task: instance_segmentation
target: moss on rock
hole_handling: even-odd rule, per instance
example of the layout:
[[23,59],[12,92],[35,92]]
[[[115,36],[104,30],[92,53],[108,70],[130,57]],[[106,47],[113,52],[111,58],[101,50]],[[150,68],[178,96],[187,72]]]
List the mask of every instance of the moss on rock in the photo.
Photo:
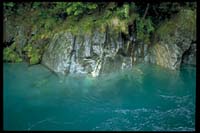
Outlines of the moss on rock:
[[156,37],[152,46],[150,50],[151,56],[150,58],[154,60],[149,61],[165,67],[173,69],[177,69],[180,67],[182,58],[184,52],[188,50],[192,42],[196,40],[196,11],[194,11],[187,9],[183,9],[171,19],[163,23],[158,29],[155,33]]
[[[182,9],[180,12],[171,19],[170,20],[163,23],[162,24],[157,30],[155,34],[156,36],[156,40],[161,41],[171,39],[173,36],[175,39],[177,32],[177,31],[181,31],[181,34],[186,34],[190,35],[188,37],[192,38],[190,39],[196,40],[196,9],[195,11],[188,9]],[[191,33],[189,34],[187,33]]]

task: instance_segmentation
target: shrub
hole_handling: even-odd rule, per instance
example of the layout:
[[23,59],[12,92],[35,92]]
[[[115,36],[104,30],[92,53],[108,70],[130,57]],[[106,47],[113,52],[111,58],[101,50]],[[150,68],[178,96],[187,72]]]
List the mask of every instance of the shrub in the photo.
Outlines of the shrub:
[[151,19],[149,18],[145,19],[138,17],[136,20],[136,34],[137,38],[139,41],[143,41],[143,42],[148,44],[150,43],[150,39],[151,33],[153,33],[155,30],[154,26]]
[[13,44],[9,47],[7,47],[3,49],[3,61],[8,62],[22,62],[23,60],[22,59],[15,50],[16,49],[16,45],[14,44]]
[[31,44],[29,44],[25,46],[23,50],[26,54],[29,60],[29,63],[32,64],[38,64],[40,62],[41,58],[41,50],[33,47]]

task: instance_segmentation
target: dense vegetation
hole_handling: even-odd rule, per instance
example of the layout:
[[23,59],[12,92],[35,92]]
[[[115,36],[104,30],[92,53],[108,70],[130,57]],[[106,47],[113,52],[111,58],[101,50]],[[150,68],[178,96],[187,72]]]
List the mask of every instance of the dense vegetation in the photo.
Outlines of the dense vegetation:
[[105,32],[105,25],[114,25],[114,27],[117,32],[121,32],[125,34],[129,34],[130,27],[134,28],[136,35],[136,41],[142,43],[151,44],[152,39],[155,32],[158,27],[166,20],[170,18],[184,8],[188,8],[192,10],[196,10],[196,2],[190,2],[178,3],[176,2],[172,3],[168,2],[160,3],[139,3],[127,2],[119,3],[111,2],[107,3],[103,2],[87,2],[28,2],[22,3],[7,2],[3,3],[4,13],[4,20],[8,19],[14,23],[19,23],[25,26],[27,32],[24,36],[28,38],[25,45],[21,45],[17,39],[8,41],[4,41],[4,52],[3,50],[4,57],[4,61],[13,62],[20,62],[24,60],[28,61],[31,64],[36,64],[40,62],[43,51],[45,48],[49,38],[50,38],[52,33],[60,30],[65,29],[70,31],[74,34],[79,34],[81,31],[87,34],[91,34],[93,27],[100,27],[101,32]]

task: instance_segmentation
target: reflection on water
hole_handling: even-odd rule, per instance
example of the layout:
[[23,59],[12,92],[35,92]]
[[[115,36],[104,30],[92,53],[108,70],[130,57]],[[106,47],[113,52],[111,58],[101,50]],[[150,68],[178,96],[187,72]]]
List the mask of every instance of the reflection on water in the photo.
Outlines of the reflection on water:
[[106,74],[96,78],[88,76],[74,75],[70,75],[66,77],[58,77],[40,65],[36,65],[29,68],[27,64],[22,63],[18,64],[4,64],[3,83],[3,93],[4,129],[7,130],[117,130],[152,131],[161,131],[166,130],[175,131],[179,130],[194,131],[195,123],[195,100],[196,78],[196,69],[193,67],[184,67],[179,71],[174,71],[162,68],[157,66],[144,64],[137,65],[133,69],[116,73]]

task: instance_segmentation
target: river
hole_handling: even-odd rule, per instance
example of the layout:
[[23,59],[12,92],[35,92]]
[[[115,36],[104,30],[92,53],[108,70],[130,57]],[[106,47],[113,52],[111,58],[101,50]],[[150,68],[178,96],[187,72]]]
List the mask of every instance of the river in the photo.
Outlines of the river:
[[100,131],[164,131],[195,131],[195,108],[196,74],[196,68],[188,66],[183,67],[179,70],[169,70],[155,65],[141,64],[134,66],[134,68],[130,70],[126,70],[116,73],[104,74],[99,77],[76,75],[70,75],[66,77],[57,76],[52,73],[41,65],[35,65],[30,67],[25,63],[11,64],[13,63],[3,63],[3,124],[4,130],[60,130],[91,131],[95,130]]

